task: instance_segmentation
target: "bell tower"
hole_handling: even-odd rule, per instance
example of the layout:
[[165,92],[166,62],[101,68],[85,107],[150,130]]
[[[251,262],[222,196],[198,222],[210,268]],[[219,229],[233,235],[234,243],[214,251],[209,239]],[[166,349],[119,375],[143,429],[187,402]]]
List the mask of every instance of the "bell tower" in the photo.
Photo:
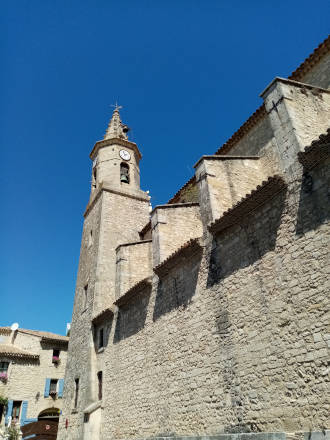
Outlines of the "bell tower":
[[[90,155],[92,162],[92,178],[90,199],[84,215],[85,219],[84,226],[83,243],[87,240],[91,241],[91,237],[95,237],[96,253],[92,256],[90,251],[88,258],[93,258],[89,265],[95,265],[95,280],[92,306],[94,315],[105,308],[111,306],[115,298],[116,247],[120,244],[140,239],[138,233],[148,221],[149,198],[148,194],[140,189],[140,176],[139,163],[142,157],[137,145],[128,139],[127,133],[129,129],[121,120],[119,112],[120,107],[116,105],[103,140],[96,142]],[[92,222],[94,226],[87,226]],[[85,231],[86,227],[90,231]]]
[[[97,440],[99,434],[95,431],[91,437],[83,433],[83,426],[80,422],[87,407],[98,401],[96,381],[97,373],[105,370],[96,358],[93,337],[93,320],[101,312],[112,307],[115,300],[116,274],[116,249],[120,244],[139,241],[139,232],[149,220],[149,195],[140,189],[140,180],[139,163],[142,156],[136,144],[127,138],[128,127],[121,122],[118,105],[116,106],[103,140],[96,142],[90,155],[92,162],[92,179],[90,199],[84,214],[84,221],[70,337],[70,342],[65,379],[63,415],[58,438],[62,440],[66,437],[92,440]],[[70,433],[66,432],[63,420],[69,419]],[[77,397],[78,389],[80,395],[73,400],[74,389]],[[72,401],[75,406],[72,412]]]
[[92,184],[92,194],[103,181],[103,184],[130,191],[140,190],[140,179],[139,162],[142,156],[136,144],[128,140],[127,134],[129,130],[128,126],[122,123],[119,112],[120,107],[116,106],[110,121],[103,140],[96,143],[92,151],[90,156],[93,161]]

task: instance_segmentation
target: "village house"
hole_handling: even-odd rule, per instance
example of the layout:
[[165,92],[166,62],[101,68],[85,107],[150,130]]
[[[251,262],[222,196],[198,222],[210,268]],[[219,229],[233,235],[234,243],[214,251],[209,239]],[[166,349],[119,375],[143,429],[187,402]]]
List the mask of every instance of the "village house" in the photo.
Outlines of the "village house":
[[0,327],[0,397],[8,400],[7,409],[0,405],[0,428],[12,426],[20,428],[23,433],[24,437],[31,433],[44,431],[56,438],[57,427],[62,405],[65,366],[69,337],[41,331],[20,329],[15,324],[11,327]]

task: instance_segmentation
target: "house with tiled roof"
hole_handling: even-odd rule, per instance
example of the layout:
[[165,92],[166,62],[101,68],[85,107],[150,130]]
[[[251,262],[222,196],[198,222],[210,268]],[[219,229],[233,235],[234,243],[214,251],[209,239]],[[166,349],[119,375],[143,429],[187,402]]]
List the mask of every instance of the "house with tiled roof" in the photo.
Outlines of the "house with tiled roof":
[[56,438],[58,421],[62,406],[64,379],[64,373],[67,359],[68,337],[48,332],[16,328],[0,327],[0,396],[7,399],[8,403],[6,407],[0,405],[0,427],[15,427],[23,432],[23,438],[33,434],[45,432],[49,439]]

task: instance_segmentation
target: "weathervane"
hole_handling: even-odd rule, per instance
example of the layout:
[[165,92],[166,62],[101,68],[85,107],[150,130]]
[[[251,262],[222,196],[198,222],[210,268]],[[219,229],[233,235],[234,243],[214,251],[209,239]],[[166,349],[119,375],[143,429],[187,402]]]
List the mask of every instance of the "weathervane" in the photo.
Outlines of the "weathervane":
[[114,109],[118,111],[119,109],[124,108],[122,106],[118,106],[117,101],[116,102],[114,106],[113,104],[109,106],[114,107]]

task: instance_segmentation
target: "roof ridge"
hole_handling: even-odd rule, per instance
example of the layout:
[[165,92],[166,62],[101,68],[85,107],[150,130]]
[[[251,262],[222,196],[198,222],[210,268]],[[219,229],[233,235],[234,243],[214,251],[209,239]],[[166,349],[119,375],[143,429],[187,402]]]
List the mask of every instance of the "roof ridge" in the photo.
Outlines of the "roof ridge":
[[[231,148],[238,140],[242,138],[244,134],[248,131],[266,114],[265,106],[263,103],[249,118],[236,130],[228,140],[219,147],[215,154],[222,154],[228,152]],[[311,69],[328,50],[330,51],[330,34],[316,49],[308,56],[288,78],[289,79],[298,80]],[[179,196],[181,192],[189,183],[193,183],[194,175],[190,180],[183,185],[168,202],[170,204]]]

